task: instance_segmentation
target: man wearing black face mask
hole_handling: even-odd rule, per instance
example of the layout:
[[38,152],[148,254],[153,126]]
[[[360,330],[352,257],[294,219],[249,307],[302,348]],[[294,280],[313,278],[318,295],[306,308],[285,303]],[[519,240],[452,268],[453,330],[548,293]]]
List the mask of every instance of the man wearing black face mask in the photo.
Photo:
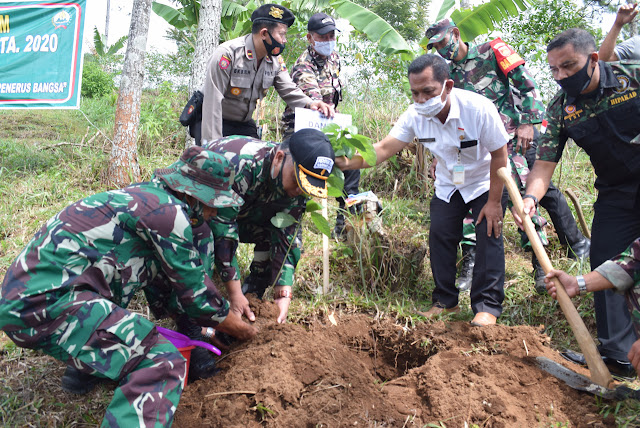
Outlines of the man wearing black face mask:
[[[552,101],[546,113],[548,125],[540,140],[535,164],[527,181],[526,193],[533,197],[524,199],[525,214],[535,212],[536,199],[542,199],[568,138],[572,139],[589,155],[597,176],[595,186],[598,191],[598,198],[594,206],[590,260],[592,269],[625,250],[640,233],[640,101],[638,97],[640,64],[632,63],[611,64],[600,61],[593,36],[583,29],[570,29],[556,36],[547,47],[548,62],[553,76],[562,88]],[[600,353],[613,374],[629,377],[636,374],[628,359],[627,355],[636,338],[623,296],[608,290],[594,292],[595,311]],[[582,355],[568,352],[569,359],[581,362]]]
[[252,13],[252,33],[224,43],[217,48],[209,61],[207,68],[207,75],[203,89],[204,97],[202,108],[202,141],[207,142],[227,135],[244,135],[258,138],[256,124],[252,117],[257,101],[265,96],[269,88],[273,86],[288,105],[295,107],[305,107],[320,111],[327,116],[333,116],[334,112],[332,107],[321,101],[314,101],[303,93],[292,81],[280,55],[285,48],[287,29],[293,24],[295,17],[287,8],[276,4],[264,4]]

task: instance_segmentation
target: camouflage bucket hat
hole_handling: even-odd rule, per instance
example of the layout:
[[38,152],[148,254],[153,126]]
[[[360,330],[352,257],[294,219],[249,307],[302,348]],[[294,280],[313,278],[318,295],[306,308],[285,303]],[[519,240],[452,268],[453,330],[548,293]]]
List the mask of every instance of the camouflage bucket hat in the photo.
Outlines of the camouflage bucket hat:
[[427,45],[427,49],[431,49],[432,45],[436,43],[441,41],[445,36],[448,30],[456,26],[452,20],[447,18],[442,20],[428,28],[425,33],[425,37],[429,39]]
[[241,206],[244,202],[242,198],[231,189],[234,180],[235,170],[230,165],[228,160],[222,155],[205,149],[199,146],[192,146],[185,150],[179,160],[167,168],[157,169],[154,174],[166,183],[172,190],[184,193],[194,197],[209,207],[220,208],[236,206]]

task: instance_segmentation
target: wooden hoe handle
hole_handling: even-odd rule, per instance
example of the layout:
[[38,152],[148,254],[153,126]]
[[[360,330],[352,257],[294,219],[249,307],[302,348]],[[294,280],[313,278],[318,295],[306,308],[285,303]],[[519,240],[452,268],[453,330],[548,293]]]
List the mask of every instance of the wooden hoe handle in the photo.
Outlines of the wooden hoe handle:
[[[591,376],[592,381],[603,387],[608,388],[613,379],[602,359],[590,334],[562,284],[555,277],[553,280],[556,287],[557,300],[577,340],[581,350],[585,357]],[[532,245],[535,254],[545,273],[553,269],[551,262],[536,232],[531,218],[523,213],[523,201],[519,191],[508,170],[502,166],[497,172],[500,178],[504,181],[515,209],[517,213],[523,221],[524,229]]]

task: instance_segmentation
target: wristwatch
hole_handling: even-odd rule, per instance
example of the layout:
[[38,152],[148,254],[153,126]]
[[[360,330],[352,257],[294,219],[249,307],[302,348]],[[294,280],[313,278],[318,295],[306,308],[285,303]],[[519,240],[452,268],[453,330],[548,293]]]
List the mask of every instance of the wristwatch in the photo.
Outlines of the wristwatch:
[[581,275],[577,275],[576,278],[578,285],[579,293],[577,294],[581,295],[585,295],[587,293],[586,282],[583,276]]
[[282,298],[286,298],[293,299],[293,295],[291,290],[289,289],[279,289],[281,290],[275,292],[275,296],[274,299]]

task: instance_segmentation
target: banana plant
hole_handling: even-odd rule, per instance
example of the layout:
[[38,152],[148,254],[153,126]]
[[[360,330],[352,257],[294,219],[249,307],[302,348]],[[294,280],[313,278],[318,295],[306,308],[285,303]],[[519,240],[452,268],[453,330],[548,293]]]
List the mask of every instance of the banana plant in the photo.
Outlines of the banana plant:
[[94,46],[96,53],[97,57],[105,57],[109,56],[114,55],[123,48],[128,36],[123,36],[111,46],[105,46],[103,35],[99,33],[97,27],[94,27]]
[[402,36],[388,23],[375,13],[348,0],[332,0],[331,5],[339,16],[347,20],[358,31],[366,35],[372,41],[376,43],[381,51],[386,54],[399,54],[402,60],[411,61],[415,56],[415,52]]
[[[487,34],[495,29],[495,24],[506,19],[517,15],[528,8],[529,4],[528,0],[492,0],[472,8],[454,10],[451,15],[451,18],[459,29],[461,37],[463,41],[470,41],[482,34]],[[436,22],[443,18],[453,7],[453,0],[445,0],[439,12],[438,17]],[[428,40],[425,36],[419,43],[426,52],[427,48]]]

